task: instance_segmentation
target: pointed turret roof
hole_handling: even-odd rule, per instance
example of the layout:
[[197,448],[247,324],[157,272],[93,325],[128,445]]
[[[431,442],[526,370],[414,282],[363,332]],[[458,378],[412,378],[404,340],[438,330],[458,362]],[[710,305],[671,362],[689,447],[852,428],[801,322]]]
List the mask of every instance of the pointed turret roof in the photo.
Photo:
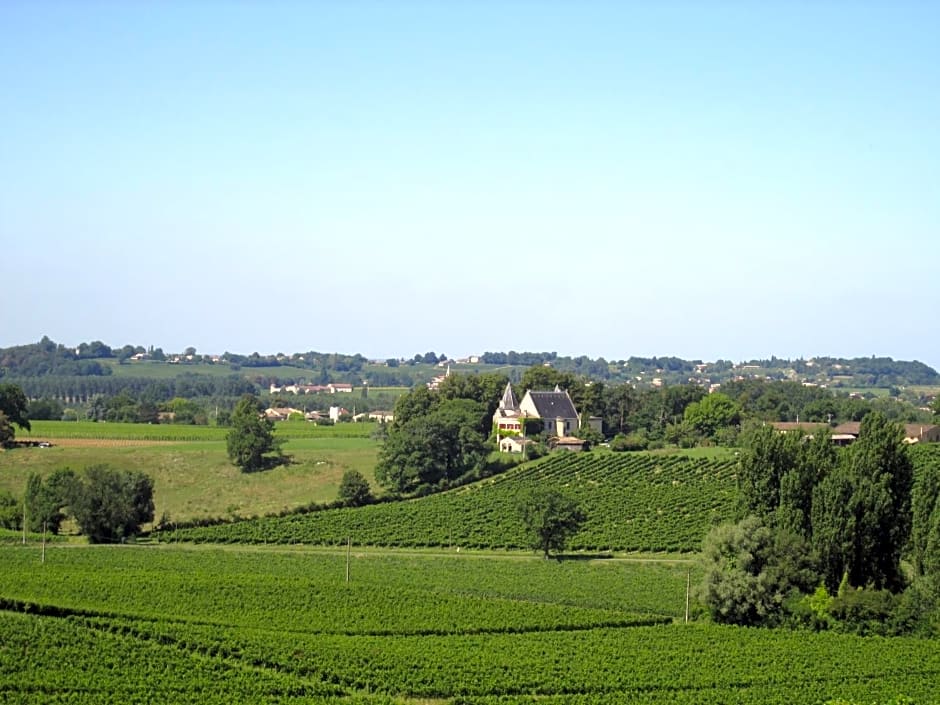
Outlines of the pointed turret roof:
[[518,409],[518,402],[512,389],[511,383],[507,383],[506,387],[499,404],[499,409],[510,410],[514,410]]

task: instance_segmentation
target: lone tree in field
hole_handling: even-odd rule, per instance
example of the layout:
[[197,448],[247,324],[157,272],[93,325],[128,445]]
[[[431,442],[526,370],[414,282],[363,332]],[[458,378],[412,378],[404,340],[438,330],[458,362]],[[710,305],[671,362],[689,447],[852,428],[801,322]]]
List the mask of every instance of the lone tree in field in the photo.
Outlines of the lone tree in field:
[[263,406],[258,398],[250,394],[246,394],[241,397],[231,416],[231,429],[226,436],[229,459],[244,472],[254,472],[276,466],[285,460],[280,451],[281,442],[274,437],[274,422],[262,416]]
[[339,487],[338,496],[338,500],[348,507],[357,507],[372,503],[374,499],[368,481],[360,472],[353,470],[349,470],[344,473]]
[[535,488],[523,496],[519,502],[518,509],[532,548],[543,552],[544,557],[548,558],[551,550],[561,551],[565,546],[569,537],[578,531],[586,519],[586,515],[576,501],[566,496],[557,490],[549,488]]

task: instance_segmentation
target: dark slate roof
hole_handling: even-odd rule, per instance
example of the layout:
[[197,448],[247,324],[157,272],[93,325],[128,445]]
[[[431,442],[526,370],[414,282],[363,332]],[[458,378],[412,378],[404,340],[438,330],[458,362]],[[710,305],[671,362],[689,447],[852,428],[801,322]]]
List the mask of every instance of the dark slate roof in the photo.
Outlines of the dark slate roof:
[[544,419],[565,418],[578,418],[578,415],[570,398],[566,392],[555,391],[549,392],[529,391],[530,396],[540,417]]

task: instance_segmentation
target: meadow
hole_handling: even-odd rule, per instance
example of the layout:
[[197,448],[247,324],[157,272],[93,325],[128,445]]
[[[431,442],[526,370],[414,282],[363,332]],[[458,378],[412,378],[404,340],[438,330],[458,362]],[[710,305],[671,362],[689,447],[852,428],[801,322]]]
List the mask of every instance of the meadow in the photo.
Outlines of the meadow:
[[225,428],[192,426],[74,422],[33,421],[31,432],[18,432],[18,440],[49,440],[51,448],[26,447],[0,452],[0,489],[21,497],[31,472],[46,476],[55,470],[66,467],[77,470],[96,464],[107,464],[118,469],[141,471],[153,477],[157,520],[166,515],[172,522],[211,517],[251,516],[283,511],[314,502],[334,501],[344,471],[359,470],[374,486],[374,467],[379,445],[369,437],[376,424],[368,423],[319,426],[303,422],[286,422],[276,425],[276,435],[285,440],[283,451],[292,457],[292,463],[263,473],[244,474],[232,465],[226,455]]
[[297,548],[158,546],[49,546],[41,564],[38,545],[0,547],[0,703],[101,703],[138,702],[197,703],[539,703],[814,704],[841,697],[872,704],[905,694],[921,705],[940,699],[940,652],[933,641],[735,628],[684,622],[685,581],[699,577],[692,562],[618,559],[550,561],[527,555],[499,556],[450,552],[352,551]]

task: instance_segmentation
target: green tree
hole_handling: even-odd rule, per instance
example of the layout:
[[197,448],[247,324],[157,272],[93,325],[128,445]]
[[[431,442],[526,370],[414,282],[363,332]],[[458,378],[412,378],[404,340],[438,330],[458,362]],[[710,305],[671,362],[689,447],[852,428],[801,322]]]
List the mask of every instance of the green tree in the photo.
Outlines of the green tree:
[[39,532],[45,529],[54,534],[58,533],[61,524],[65,517],[62,508],[68,504],[73,490],[74,474],[68,469],[56,471],[44,482],[39,474],[31,473],[28,478],[25,495],[26,511],[29,531]]
[[812,511],[813,545],[819,556],[827,585],[831,590],[838,585],[843,574],[847,573],[850,585],[897,591],[904,585],[900,564],[901,554],[910,537],[912,520],[911,499],[913,480],[913,466],[903,442],[903,430],[875,411],[866,416],[862,423],[859,438],[842,457],[839,465],[831,474],[820,481],[814,490]]
[[923,562],[923,573],[931,578],[940,593],[940,495],[936,500],[930,520],[929,527],[927,534]]
[[586,515],[575,500],[552,488],[538,487],[524,494],[519,500],[518,511],[532,548],[541,551],[546,559],[552,550],[559,551],[563,550],[569,538],[578,531],[587,519]]
[[779,500],[774,523],[778,529],[790,532],[808,540],[812,535],[812,503],[814,486],[823,478],[827,477],[836,466],[838,458],[828,433],[819,431],[812,439],[803,438],[795,458],[795,464],[788,469],[784,469],[780,477]]
[[41,399],[36,400],[29,402],[28,414],[30,419],[35,420],[61,420],[64,409],[62,403],[55,399],[46,397]]
[[700,401],[690,403],[684,410],[684,421],[692,427],[696,433],[705,438],[714,439],[719,430],[739,425],[741,418],[741,409],[738,404],[722,393],[716,392],[703,397]]
[[22,504],[10,493],[6,491],[0,491],[0,528],[12,530],[18,530],[22,528]]
[[353,470],[349,470],[344,473],[338,491],[338,500],[347,506],[354,507],[363,506],[370,503],[374,500],[369,483],[365,477],[360,472]]
[[115,470],[105,465],[96,465],[87,468],[74,482],[69,500],[69,507],[82,532],[93,543],[121,541],[138,533],[142,524],[153,520],[154,513],[153,494],[153,482],[147,475],[137,472]]
[[742,515],[755,515],[770,523],[780,504],[780,490],[781,478],[799,465],[803,442],[802,434],[795,433],[780,433],[767,424],[748,429],[742,434],[738,476]]
[[487,448],[481,428],[486,413],[483,405],[470,399],[448,399],[430,404],[428,412],[413,416],[403,423],[399,423],[397,404],[395,421],[389,426],[387,437],[380,452],[376,470],[376,479],[382,485],[397,492],[411,492],[423,487],[429,487],[457,479],[479,467],[485,457]]
[[28,414],[29,403],[22,389],[14,384],[5,383],[0,385],[0,447],[9,447],[13,442],[15,435],[14,424],[25,430],[31,430]]
[[704,539],[701,560],[703,579],[697,591],[698,596],[715,622],[728,624],[751,625],[774,623],[782,615],[785,602],[788,596],[811,588],[816,576],[808,559],[807,546],[798,538],[784,532],[776,533],[758,517],[750,516],[738,523],[721,525],[713,528]]
[[922,575],[926,572],[924,565],[931,528],[933,515],[936,511],[937,502],[940,501],[940,462],[921,463],[916,470],[915,482],[912,491],[912,521],[910,555],[912,565],[917,575]]
[[263,404],[255,395],[245,394],[237,403],[231,418],[231,429],[226,436],[228,456],[232,462],[244,472],[255,472],[269,468],[284,462],[284,458],[280,451],[281,443],[274,435],[274,422],[263,416]]

